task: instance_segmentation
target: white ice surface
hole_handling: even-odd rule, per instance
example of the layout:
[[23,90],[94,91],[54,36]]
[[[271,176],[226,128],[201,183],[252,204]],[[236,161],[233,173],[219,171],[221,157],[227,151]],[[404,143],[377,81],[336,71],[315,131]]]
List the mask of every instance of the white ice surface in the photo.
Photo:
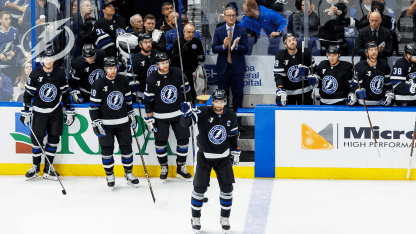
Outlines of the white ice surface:
[[[153,204],[146,179],[140,177],[140,187],[136,189],[127,185],[124,178],[116,177],[116,190],[109,191],[104,177],[61,177],[68,195],[63,196],[58,182],[45,180],[40,178],[27,182],[23,176],[0,176],[0,233],[5,234],[23,233],[58,234],[65,233],[78,234],[87,233],[91,234],[120,233],[192,233],[190,222],[191,213],[190,202],[192,183],[174,180],[163,184],[156,178],[151,179],[155,195],[158,200],[170,202],[164,208]],[[233,195],[233,203],[230,221],[231,225],[231,233],[282,233],[286,234],[323,233],[337,234],[342,233],[416,233],[416,208],[415,204],[416,188],[415,182],[399,181],[292,180],[236,179]],[[211,186],[206,194],[210,201],[203,205],[201,222],[202,226],[202,233],[222,233],[219,224],[220,207],[219,202],[219,187],[216,179],[211,177]]]

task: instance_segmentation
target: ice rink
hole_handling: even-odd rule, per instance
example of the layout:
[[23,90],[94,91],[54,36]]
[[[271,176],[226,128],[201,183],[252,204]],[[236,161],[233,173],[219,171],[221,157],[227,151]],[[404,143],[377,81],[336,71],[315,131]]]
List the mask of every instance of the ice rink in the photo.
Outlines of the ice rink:
[[[140,188],[134,188],[127,185],[123,177],[116,177],[116,187],[113,192],[108,188],[104,177],[61,177],[67,192],[66,196],[62,195],[59,183],[40,178],[27,182],[23,176],[0,176],[0,234],[15,234],[40,233],[44,234],[121,233],[193,233],[190,223],[191,212],[190,203],[192,183],[174,179],[164,184],[157,178],[151,179],[156,198],[161,201],[169,201],[167,206],[153,205],[146,179],[140,177]],[[364,233],[416,233],[416,207],[416,183],[406,181],[363,181],[341,180],[289,180],[267,179],[236,179],[233,195],[233,203],[230,221],[231,227],[230,233],[272,233],[295,234],[328,233],[332,234],[343,233],[347,234]],[[211,178],[211,186],[206,194],[210,201],[203,206],[201,221],[202,228],[200,233],[222,233],[219,221],[220,210],[219,199],[219,188],[216,178]]]

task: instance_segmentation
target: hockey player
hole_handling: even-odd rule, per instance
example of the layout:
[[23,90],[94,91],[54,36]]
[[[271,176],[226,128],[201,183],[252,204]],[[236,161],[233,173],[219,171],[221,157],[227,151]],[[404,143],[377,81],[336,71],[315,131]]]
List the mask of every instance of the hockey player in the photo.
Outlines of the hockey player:
[[[353,75],[353,68],[351,63],[344,61],[339,60],[341,56],[341,49],[337,46],[331,45],[327,50],[327,56],[328,60],[325,60],[320,63],[317,69],[317,75],[321,78],[319,81],[320,90],[319,88],[320,97],[320,101],[321,105],[345,105],[348,95],[350,92],[350,85],[352,81]],[[308,80],[313,78],[309,76]]]
[[408,44],[404,47],[404,56],[396,61],[395,65],[393,67],[391,77],[391,83],[394,91],[396,104],[400,106],[416,106],[416,81],[414,80],[416,77],[416,43],[413,42]]
[[72,90],[71,92],[72,100],[75,103],[90,102],[90,95],[91,85],[98,79],[104,77],[103,64],[103,60],[106,56],[106,53],[102,50],[96,50],[93,44],[85,44],[82,49],[82,56],[78,57],[71,61],[72,68],[70,72],[71,77],[69,80],[69,84]]
[[137,126],[136,115],[133,109],[131,93],[128,80],[125,76],[117,75],[117,66],[116,59],[112,56],[104,58],[104,69],[106,73],[105,78],[99,79],[93,83],[91,90],[91,102],[89,111],[92,122],[93,131],[98,137],[101,148],[103,166],[107,177],[107,184],[110,188],[114,188],[115,180],[113,169],[114,165],[113,153],[114,149],[114,137],[116,137],[121,151],[122,162],[125,172],[125,177],[128,184],[134,187],[138,187],[139,181],[132,173],[133,161],[131,127],[135,129]]
[[[356,98],[358,98],[358,104],[363,105],[362,97],[364,98],[366,105],[377,105],[390,106],[394,98],[390,82],[390,68],[386,60],[378,59],[378,49],[377,45],[373,42],[368,42],[365,47],[365,52],[367,59],[361,61],[357,63],[356,68],[357,75],[354,79],[352,91],[356,94]],[[354,99],[353,95],[349,95],[349,99]],[[361,89],[359,89],[358,84],[358,80],[361,85]]]
[[[61,100],[64,104],[65,108],[65,124],[69,126],[74,122],[75,110],[70,108],[71,103],[66,74],[64,70],[54,67],[54,58],[55,52],[51,49],[45,49],[42,60],[42,67],[38,67],[31,72],[25,87],[24,100],[24,110],[22,110],[20,120],[26,126],[31,125],[33,132],[31,133],[32,149],[33,164],[25,176],[27,180],[35,179],[39,175],[42,152],[41,145],[47,132],[47,142],[45,146],[45,153],[50,163],[53,163],[54,159],[61,136],[63,132],[63,114]],[[59,175],[45,158],[45,165],[43,178],[47,179],[56,180]],[[33,109],[29,110],[33,99]]]
[[171,126],[177,140],[177,174],[178,178],[187,179],[191,179],[191,174],[188,173],[185,166],[188,150],[189,137],[190,137],[189,129],[184,127],[180,124],[181,112],[181,104],[184,100],[184,89],[187,96],[187,100],[192,102],[189,84],[185,76],[183,78],[186,84],[183,84],[181,70],[170,66],[170,61],[168,56],[163,52],[159,52],[155,57],[158,68],[157,72],[152,73],[146,78],[145,98],[144,102],[147,115],[145,121],[148,131],[153,132],[155,137],[155,142],[156,152],[161,168],[160,180],[167,180],[168,170],[167,143],[169,132],[169,126]]
[[141,52],[135,54],[132,58],[133,70],[139,83],[140,84],[144,84],[139,87],[138,93],[139,91],[139,98],[143,98],[144,96],[145,82],[147,77],[152,73],[158,69],[156,63],[155,55],[160,52],[152,48],[152,37],[147,33],[142,33],[138,35],[138,43],[141,49]]
[[182,103],[181,109],[182,113],[181,122],[183,126],[188,127],[192,124],[197,124],[199,132],[197,139],[199,151],[197,153],[197,159],[193,183],[194,189],[192,193],[191,202],[192,213],[191,224],[193,229],[197,234],[201,227],[200,219],[202,206],[204,199],[204,194],[209,186],[211,170],[214,169],[216,173],[221,191],[220,196],[221,214],[220,223],[224,232],[226,232],[230,229],[229,218],[231,212],[233,183],[235,183],[232,165],[238,165],[241,149],[237,148],[238,125],[235,112],[225,107],[227,100],[225,90],[217,89],[212,93],[212,106],[204,106],[199,109],[191,107],[190,102]]
[[[294,34],[288,32],[282,39],[287,50],[283,50],[277,53],[275,57],[274,73],[277,90],[276,93],[276,105],[284,106],[287,104],[302,105],[302,78],[308,75],[308,67],[312,67],[316,68],[315,62],[309,50],[305,47],[304,56],[305,65],[301,65],[302,59],[302,48],[297,47],[297,40]],[[303,103],[306,105],[313,105],[312,92],[313,86],[307,82],[304,81],[304,99]],[[316,85],[316,78],[314,83]]]

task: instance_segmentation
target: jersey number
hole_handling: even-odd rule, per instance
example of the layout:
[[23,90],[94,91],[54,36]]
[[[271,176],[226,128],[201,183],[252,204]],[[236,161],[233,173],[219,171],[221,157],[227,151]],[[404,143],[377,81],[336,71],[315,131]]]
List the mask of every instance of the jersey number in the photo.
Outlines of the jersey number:
[[394,74],[401,75],[402,75],[402,69],[400,68],[394,68]]
[[105,32],[101,29],[96,29],[97,36],[99,36],[103,34],[105,34]]

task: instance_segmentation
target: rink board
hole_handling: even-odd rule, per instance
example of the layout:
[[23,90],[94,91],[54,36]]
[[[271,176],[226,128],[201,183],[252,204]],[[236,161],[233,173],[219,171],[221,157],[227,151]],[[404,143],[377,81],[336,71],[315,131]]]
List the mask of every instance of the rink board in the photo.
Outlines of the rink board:
[[[331,107],[327,106],[281,107],[270,105],[258,105],[255,109],[255,146],[256,152],[255,177],[306,179],[364,179],[397,180],[406,179],[410,156],[410,150],[416,115],[411,112],[416,112],[416,108],[390,107],[391,108],[375,107],[368,108],[375,133],[381,156],[379,157],[374,141],[364,107],[349,107],[345,106]],[[412,171],[410,179],[416,179],[416,170]]]
[[[87,104],[79,104],[75,105],[76,118],[73,124],[69,127],[65,125],[61,139],[54,162],[61,175],[68,176],[103,176],[105,175],[101,159],[101,151],[98,143],[98,139],[93,132]],[[0,118],[1,139],[3,151],[0,157],[0,175],[22,175],[26,173],[32,163],[31,148],[30,131],[29,127],[25,127],[19,120],[22,107],[22,103],[0,103],[0,109],[1,113]],[[143,136],[143,131],[140,122],[136,134],[139,141],[149,175],[158,177],[160,174],[160,166],[157,159],[154,142],[154,136],[146,131],[146,142]],[[176,176],[176,140],[171,128],[170,130],[168,144],[169,176]],[[136,142],[132,132],[133,150],[134,153],[133,170],[136,176],[145,176],[144,170]],[[238,166],[234,168],[235,177],[246,178],[254,178],[254,167],[246,166]],[[121,155],[116,141],[114,153],[115,166],[114,170],[116,176],[124,176],[124,172],[121,161]],[[188,171],[193,174],[193,157],[191,144],[189,144],[187,163]],[[137,119],[140,119],[139,111],[136,104],[134,110],[137,112]],[[141,107],[143,117],[145,115],[144,106]],[[197,136],[197,128],[194,128],[195,134]],[[46,136],[43,143],[46,143]],[[210,175],[215,176],[215,172]],[[143,121],[144,129],[145,125]]]

